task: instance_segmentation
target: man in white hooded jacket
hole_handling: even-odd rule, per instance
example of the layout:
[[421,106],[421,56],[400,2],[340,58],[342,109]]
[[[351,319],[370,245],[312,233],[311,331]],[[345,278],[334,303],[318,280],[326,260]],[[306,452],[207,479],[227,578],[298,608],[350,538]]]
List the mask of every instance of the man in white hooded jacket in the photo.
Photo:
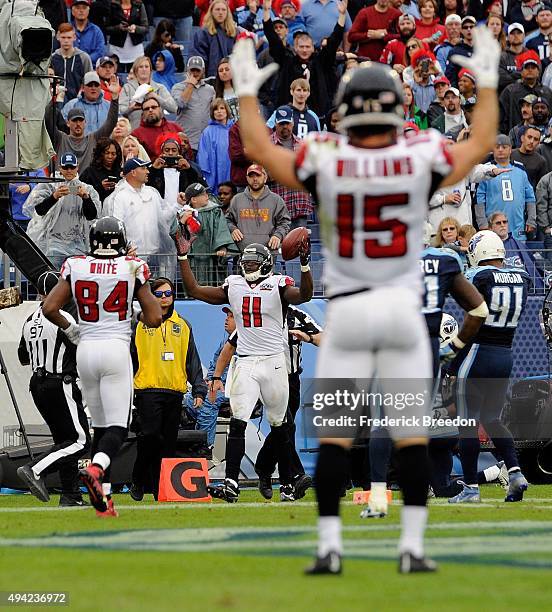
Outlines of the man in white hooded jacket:
[[117,185],[114,191],[104,202],[103,214],[114,216],[124,222],[128,240],[134,243],[139,256],[155,267],[156,263],[160,267],[159,274],[166,276],[171,272],[166,268],[174,257],[157,257],[152,260],[151,255],[167,254],[173,254],[174,247],[169,234],[170,226],[178,207],[177,202],[171,203],[165,201],[156,189],[145,184],[148,180],[150,163],[135,157],[126,161],[123,168],[123,179]]

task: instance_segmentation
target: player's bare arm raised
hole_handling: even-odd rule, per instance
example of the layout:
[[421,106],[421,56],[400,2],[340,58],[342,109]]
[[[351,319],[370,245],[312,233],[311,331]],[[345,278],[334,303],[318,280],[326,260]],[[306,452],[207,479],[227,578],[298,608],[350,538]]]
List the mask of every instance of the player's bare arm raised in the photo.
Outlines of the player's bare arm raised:
[[470,70],[475,77],[477,85],[477,103],[474,110],[469,139],[451,146],[450,151],[453,161],[453,169],[440,186],[454,185],[468,174],[475,164],[479,163],[493,148],[498,127],[498,106],[496,92],[498,81],[498,67],[501,51],[498,43],[487,27],[478,27],[474,33],[474,52],[471,57],[453,56],[452,61]]

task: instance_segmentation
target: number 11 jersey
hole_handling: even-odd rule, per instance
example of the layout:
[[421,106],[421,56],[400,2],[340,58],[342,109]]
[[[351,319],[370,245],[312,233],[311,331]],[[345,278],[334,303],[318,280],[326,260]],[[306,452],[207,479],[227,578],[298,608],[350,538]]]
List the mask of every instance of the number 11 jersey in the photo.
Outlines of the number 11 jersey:
[[238,334],[237,351],[238,356],[246,356],[250,355],[263,356],[275,355],[283,352],[285,347],[285,337],[284,330],[286,326],[287,304],[283,297],[282,293],[286,286],[294,286],[294,280],[290,277],[282,275],[271,275],[264,279],[260,279],[257,283],[248,283],[241,275],[232,275],[227,278],[222,286],[226,293],[230,307],[234,315]]
[[350,145],[347,138],[331,134],[309,133],[297,153],[296,164],[296,176],[316,198],[326,261],[325,266],[325,282],[328,297],[384,286],[408,286],[421,291],[421,273],[418,260],[422,248],[423,226],[431,193],[452,169],[452,161],[447,150],[447,142],[438,131],[430,129],[408,139],[401,137],[392,145],[380,148],[361,148]]
[[128,256],[121,256],[113,258],[96,258],[92,256],[76,256],[67,258],[61,269],[61,276],[71,284],[72,294],[78,309],[80,333],[81,341],[92,340],[106,340],[115,338],[130,342],[131,333],[132,302],[135,289],[146,283],[150,276],[148,265],[141,259]]

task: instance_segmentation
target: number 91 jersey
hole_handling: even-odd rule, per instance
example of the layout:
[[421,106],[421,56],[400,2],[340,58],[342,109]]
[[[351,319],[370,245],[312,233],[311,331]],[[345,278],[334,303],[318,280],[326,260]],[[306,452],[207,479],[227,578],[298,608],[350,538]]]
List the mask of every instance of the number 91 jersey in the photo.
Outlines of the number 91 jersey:
[[452,161],[447,151],[447,142],[438,131],[430,129],[408,139],[401,137],[392,145],[381,148],[362,148],[349,145],[347,138],[332,134],[310,133],[297,153],[296,172],[298,178],[318,201],[321,232],[326,260],[325,281],[329,297],[345,293],[382,286],[407,286],[421,290],[421,273],[418,261],[423,242],[423,225],[431,192],[452,169]]
[[150,272],[146,262],[138,258],[123,256],[108,259],[89,256],[75,256],[67,258],[61,269],[61,276],[71,284],[72,293],[78,309],[81,341],[92,340],[105,340],[115,338],[130,342],[131,332],[132,302],[136,283],[140,286],[146,283],[150,277]]

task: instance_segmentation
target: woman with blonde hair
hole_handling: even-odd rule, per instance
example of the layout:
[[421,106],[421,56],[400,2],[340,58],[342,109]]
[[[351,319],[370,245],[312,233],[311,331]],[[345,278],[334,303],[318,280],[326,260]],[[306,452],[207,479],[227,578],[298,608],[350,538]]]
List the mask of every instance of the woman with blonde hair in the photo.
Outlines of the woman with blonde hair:
[[127,135],[123,140],[121,146],[123,162],[132,157],[137,157],[143,160],[147,161],[151,161],[149,156],[141,144],[138,139],[131,135]]
[[119,112],[124,116],[128,118],[133,129],[137,128],[140,124],[142,112],[141,107],[146,94],[152,92],[156,94],[159,100],[161,107],[169,113],[176,113],[178,109],[176,103],[165,86],[152,80],[153,68],[149,57],[142,55],[134,61],[131,70],[133,77],[126,82],[121,91],[119,99]]
[[229,56],[232,51],[238,31],[238,27],[235,22],[226,0],[213,0],[208,9],[204,19],[202,28],[197,31],[194,37],[193,47],[189,54],[200,56],[205,60],[205,75],[209,77],[216,76],[217,68],[222,58]]
[[460,225],[458,221],[453,217],[444,217],[439,224],[436,233],[434,245],[436,247],[441,247],[453,244],[458,244]]
[[122,148],[124,139],[131,133],[132,129],[130,122],[127,117],[119,117],[116,126],[109,137],[116,141],[118,145]]

